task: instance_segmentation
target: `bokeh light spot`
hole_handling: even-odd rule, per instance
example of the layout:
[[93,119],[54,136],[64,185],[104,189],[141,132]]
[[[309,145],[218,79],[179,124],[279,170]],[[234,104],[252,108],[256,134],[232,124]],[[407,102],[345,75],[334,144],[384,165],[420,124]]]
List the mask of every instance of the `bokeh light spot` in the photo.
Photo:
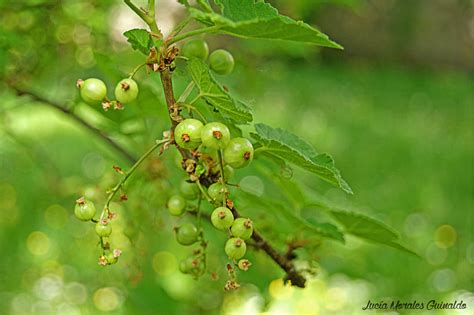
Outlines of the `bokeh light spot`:
[[106,287],[99,289],[94,293],[93,298],[93,302],[97,309],[101,311],[107,312],[115,310],[121,306],[122,301],[121,297],[115,288]]
[[64,289],[64,296],[66,300],[67,301],[71,304],[82,304],[86,302],[87,296],[87,290],[85,286],[80,283],[76,282],[71,282],[66,285]]
[[276,299],[284,299],[288,298],[292,296],[294,292],[294,288],[289,284],[284,285],[283,279],[280,278],[272,281],[269,286],[269,292],[272,297]]
[[439,227],[438,227],[436,231],[435,232],[435,242],[438,247],[443,248],[448,248],[453,246],[456,242],[457,238],[457,234],[455,229],[450,225],[443,225]]
[[57,205],[52,205],[47,208],[44,214],[45,220],[48,225],[49,226],[53,228],[59,229],[63,228],[66,224],[68,220],[68,213],[65,208],[61,206],[56,204]]
[[33,231],[28,237],[26,242],[28,250],[34,255],[41,256],[41,255],[45,255],[49,251],[51,247],[51,243],[49,238],[45,233],[38,231]]
[[154,271],[160,275],[169,275],[173,273],[177,268],[177,262],[175,256],[168,252],[164,251],[156,253],[153,257],[152,264]]

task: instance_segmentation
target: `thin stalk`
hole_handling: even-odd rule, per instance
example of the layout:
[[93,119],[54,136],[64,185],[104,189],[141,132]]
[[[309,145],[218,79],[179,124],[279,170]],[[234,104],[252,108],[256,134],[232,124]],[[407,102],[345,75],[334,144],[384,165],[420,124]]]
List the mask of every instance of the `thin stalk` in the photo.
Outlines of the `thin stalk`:
[[196,182],[196,183],[202,194],[206,199],[209,203],[213,204],[213,202],[211,198],[208,194],[204,189],[202,185],[198,179]]
[[149,27],[152,32],[156,34],[162,38],[162,34],[156,23],[155,16],[155,12],[154,8],[155,6],[155,0],[148,0],[148,12],[143,11],[142,9],[138,7],[129,0],[124,0],[124,3],[132,9]]
[[132,79],[133,79],[134,75],[144,66],[147,64],[145,63],[143,63],[141,64],[134,68],[134,69],[130,75],[129,78]]
[[219,28],[219,26],[209,26],[211,27],[207,27],[194,30],[188,32],[177,36],[171,39],[168,43],[170,45],[185,39],[191,37],[204,33],[211,33],[218,30]]
[[220,170],[221,176],[222,185],[224,192],[223,203],[223,207],[226,207],[227,202],[227,196],[226,192],[227,192],[225,180],[224,174],[224,170],[222,154],[222,150],[220,148],[218,151],[218,157]]
[[121,180],[119,183],[117,183],[115,187],[110,191],[101,215],[100,220],[101,221],[104,219],[105,215],[109,213],[109,209],[110,203],[119,190],[121,189],[128,179],[135,171],[140,165],[152,152],[165,143],[169,141],[170,140],[160,140],[155,143],[152,147],[141,156],[138,160],[130,169]]

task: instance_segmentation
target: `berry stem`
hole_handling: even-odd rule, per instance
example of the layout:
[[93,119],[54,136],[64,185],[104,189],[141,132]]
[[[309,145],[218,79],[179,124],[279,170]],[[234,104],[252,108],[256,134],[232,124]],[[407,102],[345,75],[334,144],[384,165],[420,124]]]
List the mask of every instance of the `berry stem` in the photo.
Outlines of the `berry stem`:
[[220,170],[221,176],[222,186],[224,190],[223,203],[223,207],[226,207],[227,202],[227,197],[226,190],[227,192],[226,185],[224,175],[223,157],[222,150],[223,149],[219,149],[218,152],[218,159]]
[[129,79],[133,79],[134,76],[138,71],[140,69],[147,64],[145,63],[143,63],[141,64],[134,68],[134,69],[129,76]]
[[157,141],[153,146],[140,157],[125,175],[121,180],[109,193],[109,195],[107,199],[100,218],[100,223],[109,213],[109,209],[110,203],[116,194],[123,186],[127,180],[135,171],[140,165],[152,152],[165,143],[169,142],[169,139],[166,139]]
[[200,190],[202,194],[206,199],[208,202],[212,204],[213,202],[211,198],[205,190],[199,180],[198,181],[197,179],[196,184]]

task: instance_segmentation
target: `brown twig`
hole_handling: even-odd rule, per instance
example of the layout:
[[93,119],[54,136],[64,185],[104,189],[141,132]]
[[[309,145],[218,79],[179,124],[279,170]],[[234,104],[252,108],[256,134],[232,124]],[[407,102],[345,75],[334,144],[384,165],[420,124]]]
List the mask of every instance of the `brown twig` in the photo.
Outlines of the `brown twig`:
[[49,100],[33,92],[24,90],[14,86],[10,87],[15,90],[18,96],[22,96],[24,95],[28,96],[35,101],[42,103],[56,109],[70,117],[107,143],[123,156],[128,161],[132,164],[138,160],[134,156],[129,153],[126,149],[116,142],[105,133],[101,130],[93,126],[69,109],[55,102]]

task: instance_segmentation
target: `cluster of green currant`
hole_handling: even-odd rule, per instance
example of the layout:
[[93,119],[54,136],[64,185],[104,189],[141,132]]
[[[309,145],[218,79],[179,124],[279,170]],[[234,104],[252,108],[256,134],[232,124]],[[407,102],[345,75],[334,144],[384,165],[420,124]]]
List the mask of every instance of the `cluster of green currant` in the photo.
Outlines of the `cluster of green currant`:
[[[229,207],[228,199],[229,191],[226,186],[226,182],[233,174],[235,168],[241,168],[247,166],[252,161],[254,152],[252,144],[248,139],[240,137],[231,139],[230,132],[227,126],[219,122],[211,122],[204,125],[200,120],[189,118],[179,122],[174,131],[174,140],[179,147],[193,151],[195,155],[199,156],[201,152],[205,152],[212,156],[217,157],[219,166],[222,171],[218,180],[210,185],[207,190],[199,183],[199,177],[191,175],[189,180],[183,181],[180,187],[181,195],[175,195],[170,198],[167,205],[171,215],[178,216],[182,215],[186,209],[186,199],[195,199],[201,191],[207,198],[210,203],[216,206],[211,215],[211,222],[215,228],[229,232],[229,238],[224,247],[226,255],[233,260],[240,260],[246,253],[246,242],[253,234],[253,222],[247,218],[234,218],[233,214]],[[190,245],[196,243],[202,235],[196,226],[191,223],[186,223],[176,228],[176,240],[183,245]],[[199,266],[199,262],[192,258],[181,262],[181,271],[188,273]],[[239,268],[246,270],[249,265],[248,260],[242,259],[238,264]]]
[[81,98],[88,104],[93,105],[101,103],[104,110],[106,111],[112,107],[116,110],[123,109],[124,104],[132,102],[137,98],[139,91],[137,83],[131,78],[124,78],[115,86],[115,100],[110,101],[107,97],[107,88],[105,84],[102,80],[95,78],[90,78],[85,80],[79,79],[76,84],[80,91]]
[[[76,201],[74,212],[77,219],[87,222],[90,221],[96,222],[95,230],[100,239],[102,247],[104,250],[103,254],[99,258],[99,264],[104,266],[114,264],[118,261],[119,256],[121,255],[121,251],[117,248],[110,252],[110,246],[107,242],[104,242],[104,238],[108,238],[112,233],[112,228],[109,218],[97,220],[93,219],[96,213],[96,209],[92,201],[86,200],[83,196]],[[105,249],[109,250],[108,254],[105,251]]]

